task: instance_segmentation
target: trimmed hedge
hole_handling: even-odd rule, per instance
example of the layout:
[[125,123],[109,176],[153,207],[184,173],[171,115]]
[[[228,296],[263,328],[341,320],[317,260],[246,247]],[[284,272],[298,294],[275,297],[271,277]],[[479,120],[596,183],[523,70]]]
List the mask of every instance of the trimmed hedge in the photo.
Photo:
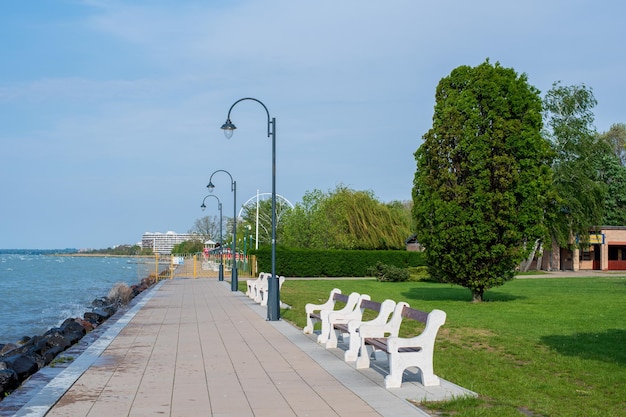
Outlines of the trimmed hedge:
[[[368,268],[374,266],[378,263],[395,266],[401,268],[426,265],[425,258],[422,252],[382,250],[319,250],[276,247],[276,274],[288,277],[356,277],[369,276]],[[258,271],[271,271],[271,246],[265,246],[251,252],[257,257]]]

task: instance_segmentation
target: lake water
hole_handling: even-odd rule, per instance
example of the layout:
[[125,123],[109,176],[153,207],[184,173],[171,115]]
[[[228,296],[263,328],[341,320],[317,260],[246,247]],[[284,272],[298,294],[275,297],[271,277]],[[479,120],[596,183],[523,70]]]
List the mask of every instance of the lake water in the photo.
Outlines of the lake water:
[[90,310],[91,302],[96,298],[105,297],[116,282],[124,282],[130,285],[135,284],[145,277],[154,272],[155,264],[148,259],[115,257],[83,257],[36,255],[0,254],[0,343],[14,343],[23,337],[44,334],[49,328],[57,326],[69,317],[82,317],[83,313]]

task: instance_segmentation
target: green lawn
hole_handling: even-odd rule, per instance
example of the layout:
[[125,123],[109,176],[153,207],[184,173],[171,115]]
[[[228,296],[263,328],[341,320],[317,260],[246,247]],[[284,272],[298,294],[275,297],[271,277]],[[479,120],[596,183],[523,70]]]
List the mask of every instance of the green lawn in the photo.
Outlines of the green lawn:
[[[473,304],[469,290],[457,286],[425,282],[383,283],[371,280],[287,280],[281,290],[281,300],[294,308],[282,311],[282,317],[300,327],[305,325],[304,305],[308,302],[324,302],[331,289],[336,287],[347,293],[354,291],[369,294],[373,300],[381,301],[387,298],[407,302],[414,308],[427,311],[437,308],[447,312],[447,321],[437,337],[434,372],[443,378],[479,393],[480,398],[422,405],[442,416],[626,416],[626,276],[613,277],[517,279],[486,293],[486,302]],[[420,330],[403,324],[401,335],[414,334]]]

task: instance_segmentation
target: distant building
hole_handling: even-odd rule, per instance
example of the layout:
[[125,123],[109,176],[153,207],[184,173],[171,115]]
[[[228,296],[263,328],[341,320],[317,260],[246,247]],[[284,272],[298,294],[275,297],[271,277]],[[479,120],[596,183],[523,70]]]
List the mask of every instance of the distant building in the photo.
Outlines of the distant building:
[[142,249],[151,249],[154,253],[165,254],[170,254],[174,246],[182,242],[199,238],[199,235],[195,234],[179,234],[172,231],[165,232],[167,233],[153,232],[147,232],[143,234],[141,244]]
[[579,248],[561,248],[555,243],[551,246],[545,247],[543,251],[535,257],[529,268],[531,270],[565,270],[582,271],[587,270],[610,271],[626,271],[626,226],[600,226],[585,239],[586,244]]
[[600,270],[605,271],[626,270],[626,226],[600,226],[598,230],[590,234],[588,240],[589,245],[581,249],[575,249],[572,253],[572,257],[574,261],[573,270]]

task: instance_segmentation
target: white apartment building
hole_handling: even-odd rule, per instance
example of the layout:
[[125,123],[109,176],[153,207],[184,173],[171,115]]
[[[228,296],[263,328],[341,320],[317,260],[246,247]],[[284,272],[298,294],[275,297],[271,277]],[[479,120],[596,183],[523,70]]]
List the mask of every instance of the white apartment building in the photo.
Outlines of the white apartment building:
[[170,254],[175,245],[186,241],[198,238],[198,235],[185,233],[186,234],[179,234],[173,231],[169,231],[165,233],[155,232],[147,232],[142,235],[141,246],[143,248],[150,248],[154,253],[165,254]]

